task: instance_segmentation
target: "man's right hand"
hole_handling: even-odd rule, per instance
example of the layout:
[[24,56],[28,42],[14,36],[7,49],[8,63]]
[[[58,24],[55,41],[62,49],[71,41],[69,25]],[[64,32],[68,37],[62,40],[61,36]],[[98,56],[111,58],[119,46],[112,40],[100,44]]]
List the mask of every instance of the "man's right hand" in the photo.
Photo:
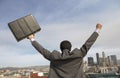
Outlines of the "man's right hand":
[[96,26],[96,29],[101,30],[102,29],[102,25],[98,23]]
[[34,34],[32,34],[28,36],[28,39],[32,40],[33,38],[34,40]]

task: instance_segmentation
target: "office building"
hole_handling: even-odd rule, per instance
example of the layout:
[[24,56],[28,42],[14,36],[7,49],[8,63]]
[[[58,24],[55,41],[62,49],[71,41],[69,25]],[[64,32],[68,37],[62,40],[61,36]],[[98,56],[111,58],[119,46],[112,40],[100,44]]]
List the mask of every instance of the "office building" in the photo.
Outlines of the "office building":
[[94,64],[94,62],[93,57],[88,57],[88,66],[93,66]]
[[100,59],[99,61],[100,56],[99,58],[99,53],[96,53],[97,65],[101,64],[100,63]]
[[117,64],[117,59],[116,55],[111,55],[111,57],[110,55],[113,66],[116,66]]

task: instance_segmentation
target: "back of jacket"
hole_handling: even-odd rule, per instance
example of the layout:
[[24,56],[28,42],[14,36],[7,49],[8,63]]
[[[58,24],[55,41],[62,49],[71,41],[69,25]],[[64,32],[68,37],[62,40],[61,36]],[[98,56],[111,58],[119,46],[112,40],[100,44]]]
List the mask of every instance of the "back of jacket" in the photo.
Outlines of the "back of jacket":
[[64,57],[61,55],[62,59],[52,60],[50,64],[50,69],[48,78],[84,78],[83,75],[84,77],[83,68],[83,57],[81,56],[79,50],[80,52],[80,50],[76,48],[77,49],[75,49],[69,54],[64,56]]
[[73,51],[69,52],[68,51],[66,48],[63,52],[63,54],[62,54],[59,52],[55,50],[52,52],[51,52],[43,47],[38,43],[36,42],[38,41],[33,41],[32,44],[36,49],[40,53],[47,59],[50,61],[50,68],[48,78],[84,78],[83,75],[84,77],[83,68],[83,59],[85,55],[86,55],[90,48],[96,40],[98,36],[98,33],[96,32],[94,32],[83,45],[80,49],[75,48]]

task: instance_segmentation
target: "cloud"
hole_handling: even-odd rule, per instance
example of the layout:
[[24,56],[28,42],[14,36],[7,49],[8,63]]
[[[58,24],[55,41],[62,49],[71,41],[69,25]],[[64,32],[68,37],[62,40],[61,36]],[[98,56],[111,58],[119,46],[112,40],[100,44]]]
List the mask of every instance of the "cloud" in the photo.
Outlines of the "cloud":
[[41,65],[47,65],[50,63],[45,59],[44,59],[42,55],[38,54],[34,54],[30,55],[32,54],[23,55],[15,54],[17,53],[11,54],[10,53],[6,54],[4,56],[4,53],[2,57],[1,55],[0,61],[2,61],[0,64],[0,66],[4,67],[9,66],[14,66],[12,67],[16,66],[19,67],[24,66],[28,66]]
[[[16,41],[13,35],[9,29],[7,25],[8,21],[27,15],[28,13],[32,13],[35,17],[40,25],[42,29],[41,31],[35,34],[35,37],[38,42],[46,48],[51,51],[55,49],[59,51],[59,45],[61,41],[66,39],[71,41],[73,45],[73,48],[77,47],[78,48],[82,46],[95,29],[95,26],[98,22],[104,25],[100,33],[99,37],[91,49],[86,57],[87,59],[87,56],[95,56],[96,51],[97,52],[102,53],[100,52],[104,51],[110,54],[118,54],[119,50],[120,43],[119,40],[120,39],[119,32],[120,34],[119,27],[120,23],[119,22],[120,14],[118,1],[111,1],[105,0],[107,1],[96,0],[92,1],[86,0],[63,0],[52,2],[55,0],[53,0],[49,2],[46,0],[38,1],[34,0],[36,1],[27,1],[29,2],[23,1],[18,1],[13,4],[13,2],[10,3],[10,7],[6,6],[6,7],[3,5],[8,5],[9,1],[8,2],[4,1],[0,4],[2,4],[0,8],[2,8],[0,16],[0,18],[4,18],[0,21],[0,52],[1,50],[0,56],[1,66],[9,66],[7,65],[14,66],[22,66],[26,65],[27,66],[32,65],[36,65],[49,64],[49,62],[40,55],[32,46],[29,40],[25,39],[19,42]],[[35,6],[30,5],[33,3]],[[108,4],[105,3],[108,2]],[[19,4],[18,5],[18,6],[15,5]]]
[[[17,66],[17,67],[21,66],[25,66],[38,65],[42,65],[49,64],[49,62],[43,58],[43,56],[38,53],[32,46],[29,40],[24,39],[23,41],[19,42],[16,41],[14,37],[11,37],[14,35],[10,35],[10,36],[9,38],[9,33],[8,36],[3,36],[2,34],[0,45],[0,57],[1,55],[0,59],[1,63],[0,64],[1,67],[12,66]],[[4,31],[0,32],[3,33],[3,32]]]

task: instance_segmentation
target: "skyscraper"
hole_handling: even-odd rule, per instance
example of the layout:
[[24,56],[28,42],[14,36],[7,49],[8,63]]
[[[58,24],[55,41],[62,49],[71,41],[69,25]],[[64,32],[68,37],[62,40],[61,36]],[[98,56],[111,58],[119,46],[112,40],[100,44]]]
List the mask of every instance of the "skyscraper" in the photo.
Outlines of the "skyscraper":
[[101,64],[100,63],[100,58],[99,60],[100,56],[99,58],[99,53],[96,53],[97,65]]
[[103,60],[103,65],[105,68],[106,65],[105,58],[105,54],[106,53],[102,52]]
[[93,57],[88,57],[88,64],[89,66],[93,66],[94,64],[94,62]]
[[111,59],[113,63],[113,65],[117,65],[117,59],[116,55],[111,55]]

